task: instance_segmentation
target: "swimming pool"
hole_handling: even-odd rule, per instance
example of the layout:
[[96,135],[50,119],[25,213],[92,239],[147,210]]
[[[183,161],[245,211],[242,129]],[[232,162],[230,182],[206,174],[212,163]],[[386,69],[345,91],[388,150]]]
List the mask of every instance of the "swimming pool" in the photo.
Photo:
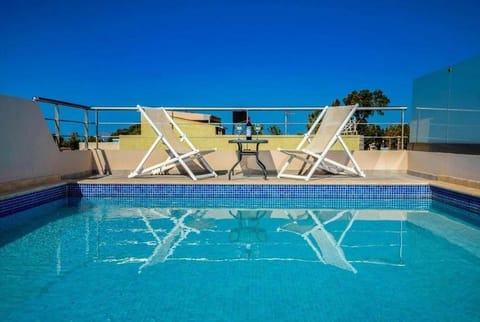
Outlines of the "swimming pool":
[[264,320],[297,321],[367,320],[371,321],[430,320],[480,321],[478,306],[480,299],[480,234],[478,215],[424,197],[403,199],[365,198],[360,202],[345,198],[326,198],[272,197],[211,198],[103,197],[85,196],[63,198],[1,219],[0,278],[1,291],[0,318],[6,321],[56,320],[60,321],[109,320],[170,321],[241,321]]

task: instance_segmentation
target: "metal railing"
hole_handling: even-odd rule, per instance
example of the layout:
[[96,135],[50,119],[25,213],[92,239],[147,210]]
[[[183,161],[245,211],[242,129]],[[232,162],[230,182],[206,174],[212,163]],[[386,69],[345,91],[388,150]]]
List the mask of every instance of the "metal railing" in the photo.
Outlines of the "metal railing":
[[[66,122],[83,124],[85,136],[85,148],[88,148],[89,126],[93,126],[95,134],[95,146],[98,150],[99,144],[103,138],[111,138],[111,135],[103,135],[99,132],[101,127],[114,127],[118,128],[141,123],[139,121],[117,122],[112,122],[111,120],[101,121],[101,117],[100,113],[113,112],[138,112],[137,107],[127,106],[88,106],[39,97],[33,97],[34,101],[51,104],[55,106],[55,118],[45,118],[46,120],[55,122],[55,137],[59,140],[61,133],[61,123]],[[306,132],[307,119],[306,114],[315,110],[321,110],[325,106],[271,106],[267,107],[257,106],[252,107],[224,106],[225,107],[217,106],[187,107],[179,106],[163,106],[163,108],[174,111],[193,112],[197,112],[231,113],[234,111],[245,111],[249,115],[256,112],[269,113],[267,119],[255,120],[256,123],[260,123],[265,127],[274,126],[285,131],[282,135],[288,135],[292,128],[298,128],[304,125],[304,130],[300,131],[294,135]],[[361,107],[357,109],[362,110],[392,112],[400,112],[400,117],[398,122],[370,122],[367,124],[380,126],[389,125],[400,125],[401,129],[400,135],[395,137],[383,136],[367,136],[364,138],[375,139],[395,139],[400,141],[396,145],[398,149],[405,149],[405,113],[408,107],[389,107],[378,108],[380,107]],[[84,121],[64,119],[60,118],[59,106],[78,108],[84,110]],[[208,122],[209,124],[216,125],[223,128],[232,129],[231,133],[234,134],[234,122],[224,122],[223,118],[221,123]],[[305,113],[305,122],[297,122],[289,121],[290,116],[296,113]],[[95,117],[93,122],[89,122],[88,112],[94,113]],[[276,113],[278,121],[271,121],[270,113]],[[178,122],[180,126],[183,124]]]
[[[33,97],[33,101],[41,103],[45,103],[54,105],[54,118],[45,118],[46,121],[54,121],[54,126],[55,132],[54,134],[56,143],[60,148],[61,138],[61,123],[65,123],[82,124],[84,128],[85,144],[85,148],[88,149],[89,127],[89,117],[88,112],[91,108],[89,106],[68,102],[52,99],[40,97]],[[84,120],[82,121],[75,120],[69,119],[64,119],[60,118],[60,106],[73,108],[80,109],[84,111]]]

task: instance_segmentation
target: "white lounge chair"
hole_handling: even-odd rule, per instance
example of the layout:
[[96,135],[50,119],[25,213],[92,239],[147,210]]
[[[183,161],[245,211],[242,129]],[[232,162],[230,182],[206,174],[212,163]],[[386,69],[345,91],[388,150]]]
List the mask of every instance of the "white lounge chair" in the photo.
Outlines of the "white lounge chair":
[[[349,149],[341,137],[341,133],[348,122],[352,117],[359,104],[350,106],[326,107],[324,108],[299,144],[295,150],[281,149],[278,150],[288,155],[289,157],[278,174],[278,178],[289,178],[309,180],[316,170],[320,169],[334,174],[341,173],[346,173],[365,177],[364,173],[360,168]],[[351,167],[331,159],[327,157],[328,152],[338,140],[346,153],[353,166]],[[291,163],[295,158],[300,160],[305,163],[298,174],[289,174],[285,173]],[[311,166],[304,169],[307,164]],[[318,125],[318,130],[314,132]]]
[[[330,219],[326,220],[322,223],[318,217],[311,211],[307,210],[305,214],[294,218],[289,214],[292,222],[277,229],[279,231],[291,232],[300,235],[312,249],[319,261],[325,264],[334,266],[357,274],[357,271],[346,258],[341,246],[343,240],[353,224],[358,212],[354,212],[351,215],[346,227],[337,241],[331,233],[326,230],[325,226],[337,220],[350,213],[348,210],[342,211],[338,213]],[[297,220],[302,219],[307,219],[309,218],[313,219],[313,224],[307,225],[299,224]]]
[[[147,152],[134,171],[130,173],[129,178],[136,177],[143,174],[161,174],[180,164],[183,168],[193,180],[209,177],[216,177],[217,174],[205,159],[203,155],[217,150],[215,149],[201,151],[196,148],[165,109],[161,108],[148,108],[137,105],[138,110],[152,127],[157,137]],[[168,158],[164,161],[144,169],[144,165],[159,143],[163,143],[167,147]],[[198,174],[194,174],[187,163],[190,161],[198,161],[198,164],[208,173]]]

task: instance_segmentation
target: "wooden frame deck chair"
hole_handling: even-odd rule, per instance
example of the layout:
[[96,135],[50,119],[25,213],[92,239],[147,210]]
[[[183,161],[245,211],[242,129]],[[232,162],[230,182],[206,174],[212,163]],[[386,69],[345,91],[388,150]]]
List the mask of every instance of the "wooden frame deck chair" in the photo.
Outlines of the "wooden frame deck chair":
[[[294,233],[300,235],[312,249],[319,260],[325,264],[334,266],[344,270],[350,271],[357,274],[357,271],[346,258],[341,246],[346,235],[352,226],[358,214],[358,211],[352,212],[345,210],[337,213],[322,223],[320,219],[310,210],[294,218],[289,213],[288,216],[293,221],[279,228],[276,230]],[[345,216],[350,216],[346,227],[341,234],[337,241],[333,235],[325,229],[325,226]],[[299,222],[308,220],[310,219],[314,222],[311,224],[299,224]]]
[[[289,178],[309,180],[316,170],[320,169],[334,174],[341,173],[357,175],[362,177],[366,176],[360,168],[341,136],[343,130],[352,117],[359,104],[347,106],[329,107],[324,108],[303,138],[295,150],[279,149],[278,150],[288,155],[289,157],[278,174],[278,178]],[[346,153],[353,166],[351,167],[326,157],[328,153],[337,140]],[[298,174],[289,174],[285,173],[290,164],[295,159],[299,159],[304,163]],[[314,132],[318,125],[318,129]]]
[[[164,108],[148,108],[137,105],[138,110],[151,126],[157,137],[147,152],[134,171],[130,173],[129,178],[135,177],[145,174],[162,174],[179,165],[184,169],[193,180],[210,177],[216,177],[217,175],[213,168],[209,164],[204,157],[205,154],[216,151],[216,149],[201,151],[196,148],[169,114]],[[159,143],[163,143],[166,147],[168,158],[164,161],[144,169],[144,165],[152,154]],[[201,174],[194,174],[187,162],[198,161],[195,163],[207,173]]]

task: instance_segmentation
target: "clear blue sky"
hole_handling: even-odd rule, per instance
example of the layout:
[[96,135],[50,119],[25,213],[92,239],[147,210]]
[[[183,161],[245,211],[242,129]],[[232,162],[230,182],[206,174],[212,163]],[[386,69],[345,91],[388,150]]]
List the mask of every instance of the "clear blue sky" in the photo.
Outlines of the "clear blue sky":
[[137,105],[173,106],[326,105],[355,89],[381,89],[391,98],[391,105],[411,105],[412,80],[425,74],[480,54],[480,5],[478,0],[396,1],[260,1],[51,1],[47,0],[27,1],[1,1],[0,8],[0,31],[2,42],[0,53],[0,93],[27,98],[42,96],[89,105]]

